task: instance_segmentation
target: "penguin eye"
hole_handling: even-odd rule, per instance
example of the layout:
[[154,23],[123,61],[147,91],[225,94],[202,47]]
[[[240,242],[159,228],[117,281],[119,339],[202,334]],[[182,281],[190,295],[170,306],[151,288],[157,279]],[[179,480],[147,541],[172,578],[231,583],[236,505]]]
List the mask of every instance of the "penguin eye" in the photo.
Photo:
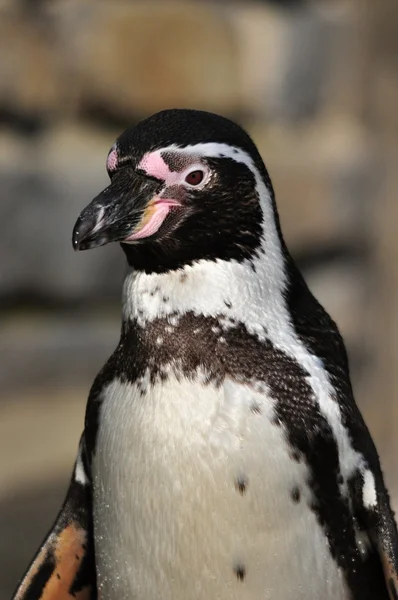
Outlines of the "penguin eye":
[[204,172],[200,170],[196,170],[191,172],[185,177],[185,182],[192,186],[196,186],[200,184],[203,180],[204,176]]

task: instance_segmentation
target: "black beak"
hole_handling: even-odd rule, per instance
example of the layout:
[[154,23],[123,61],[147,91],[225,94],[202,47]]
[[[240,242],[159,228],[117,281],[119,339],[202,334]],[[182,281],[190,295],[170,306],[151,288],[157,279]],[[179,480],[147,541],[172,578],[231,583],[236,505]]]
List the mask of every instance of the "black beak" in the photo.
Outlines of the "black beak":
[[72,242],[75,250],[83,250],[97,247],[113,241],[124,241],[139,223],[148,204],[152,199],[162,188],[162,183],[145,177],[128,168],[124,168],[113,176],[111,184],[93,200],[81,213],[73,229]]

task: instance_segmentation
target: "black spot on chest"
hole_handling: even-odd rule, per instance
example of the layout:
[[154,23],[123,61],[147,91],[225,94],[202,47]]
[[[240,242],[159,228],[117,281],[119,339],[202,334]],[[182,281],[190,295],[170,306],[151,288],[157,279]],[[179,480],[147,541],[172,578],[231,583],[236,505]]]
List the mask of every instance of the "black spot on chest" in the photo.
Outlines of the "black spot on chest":
[[234,567],[234,571],[236,576],[238,580],[239,581],[243,582],[246,576],[246,569],[244,565],[243,564],[239,564]]
[[301,496],[300,488],[298,487],[294,487],[292,490],[291,495],[293,502],[297,504],[298,503],[300,502]]
[[262,411],[261,407],[258,402],[254,401],[253,401],[250,408],[252,413],[254,414],[261,415]]

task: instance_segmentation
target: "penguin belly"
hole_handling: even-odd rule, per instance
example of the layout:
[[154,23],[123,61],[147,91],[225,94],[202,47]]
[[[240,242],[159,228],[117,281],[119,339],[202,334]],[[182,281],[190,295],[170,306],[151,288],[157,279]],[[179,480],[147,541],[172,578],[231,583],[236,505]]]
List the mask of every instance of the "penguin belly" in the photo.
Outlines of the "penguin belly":
[[220,387],[170,375],[167,381],[151,385],[122,383],[116,380],[104,390],[93,467],[94,532],[99,596],[102,600],[198,600],[206,598],[210,600],[344,600],[350,597],[342,572],[333,560],[325,533],[310,507],[312,496],[309,486],[307,466],[296,459],[283,430],[273,419],[273,398],[246,385],[226,380]]

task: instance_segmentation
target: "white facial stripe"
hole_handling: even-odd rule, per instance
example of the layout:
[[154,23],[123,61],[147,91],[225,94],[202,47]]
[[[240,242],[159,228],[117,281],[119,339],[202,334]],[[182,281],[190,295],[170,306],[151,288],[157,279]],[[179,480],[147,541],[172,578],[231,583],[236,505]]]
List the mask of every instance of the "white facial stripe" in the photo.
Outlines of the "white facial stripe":
[[164,153],[168,152],[173,153],[179,153],[187,155],[187,161],[189,156],[216,158],[229,158],[235,160],[236,162],[245,164],[253,173],[255,176],[257,170],[250,156],[240,148],[220,143],[210,142],[208,143],[201,143],[194,145],[185,146],[182,148],[174,144],[163,148],[159,150],[160,153]]

